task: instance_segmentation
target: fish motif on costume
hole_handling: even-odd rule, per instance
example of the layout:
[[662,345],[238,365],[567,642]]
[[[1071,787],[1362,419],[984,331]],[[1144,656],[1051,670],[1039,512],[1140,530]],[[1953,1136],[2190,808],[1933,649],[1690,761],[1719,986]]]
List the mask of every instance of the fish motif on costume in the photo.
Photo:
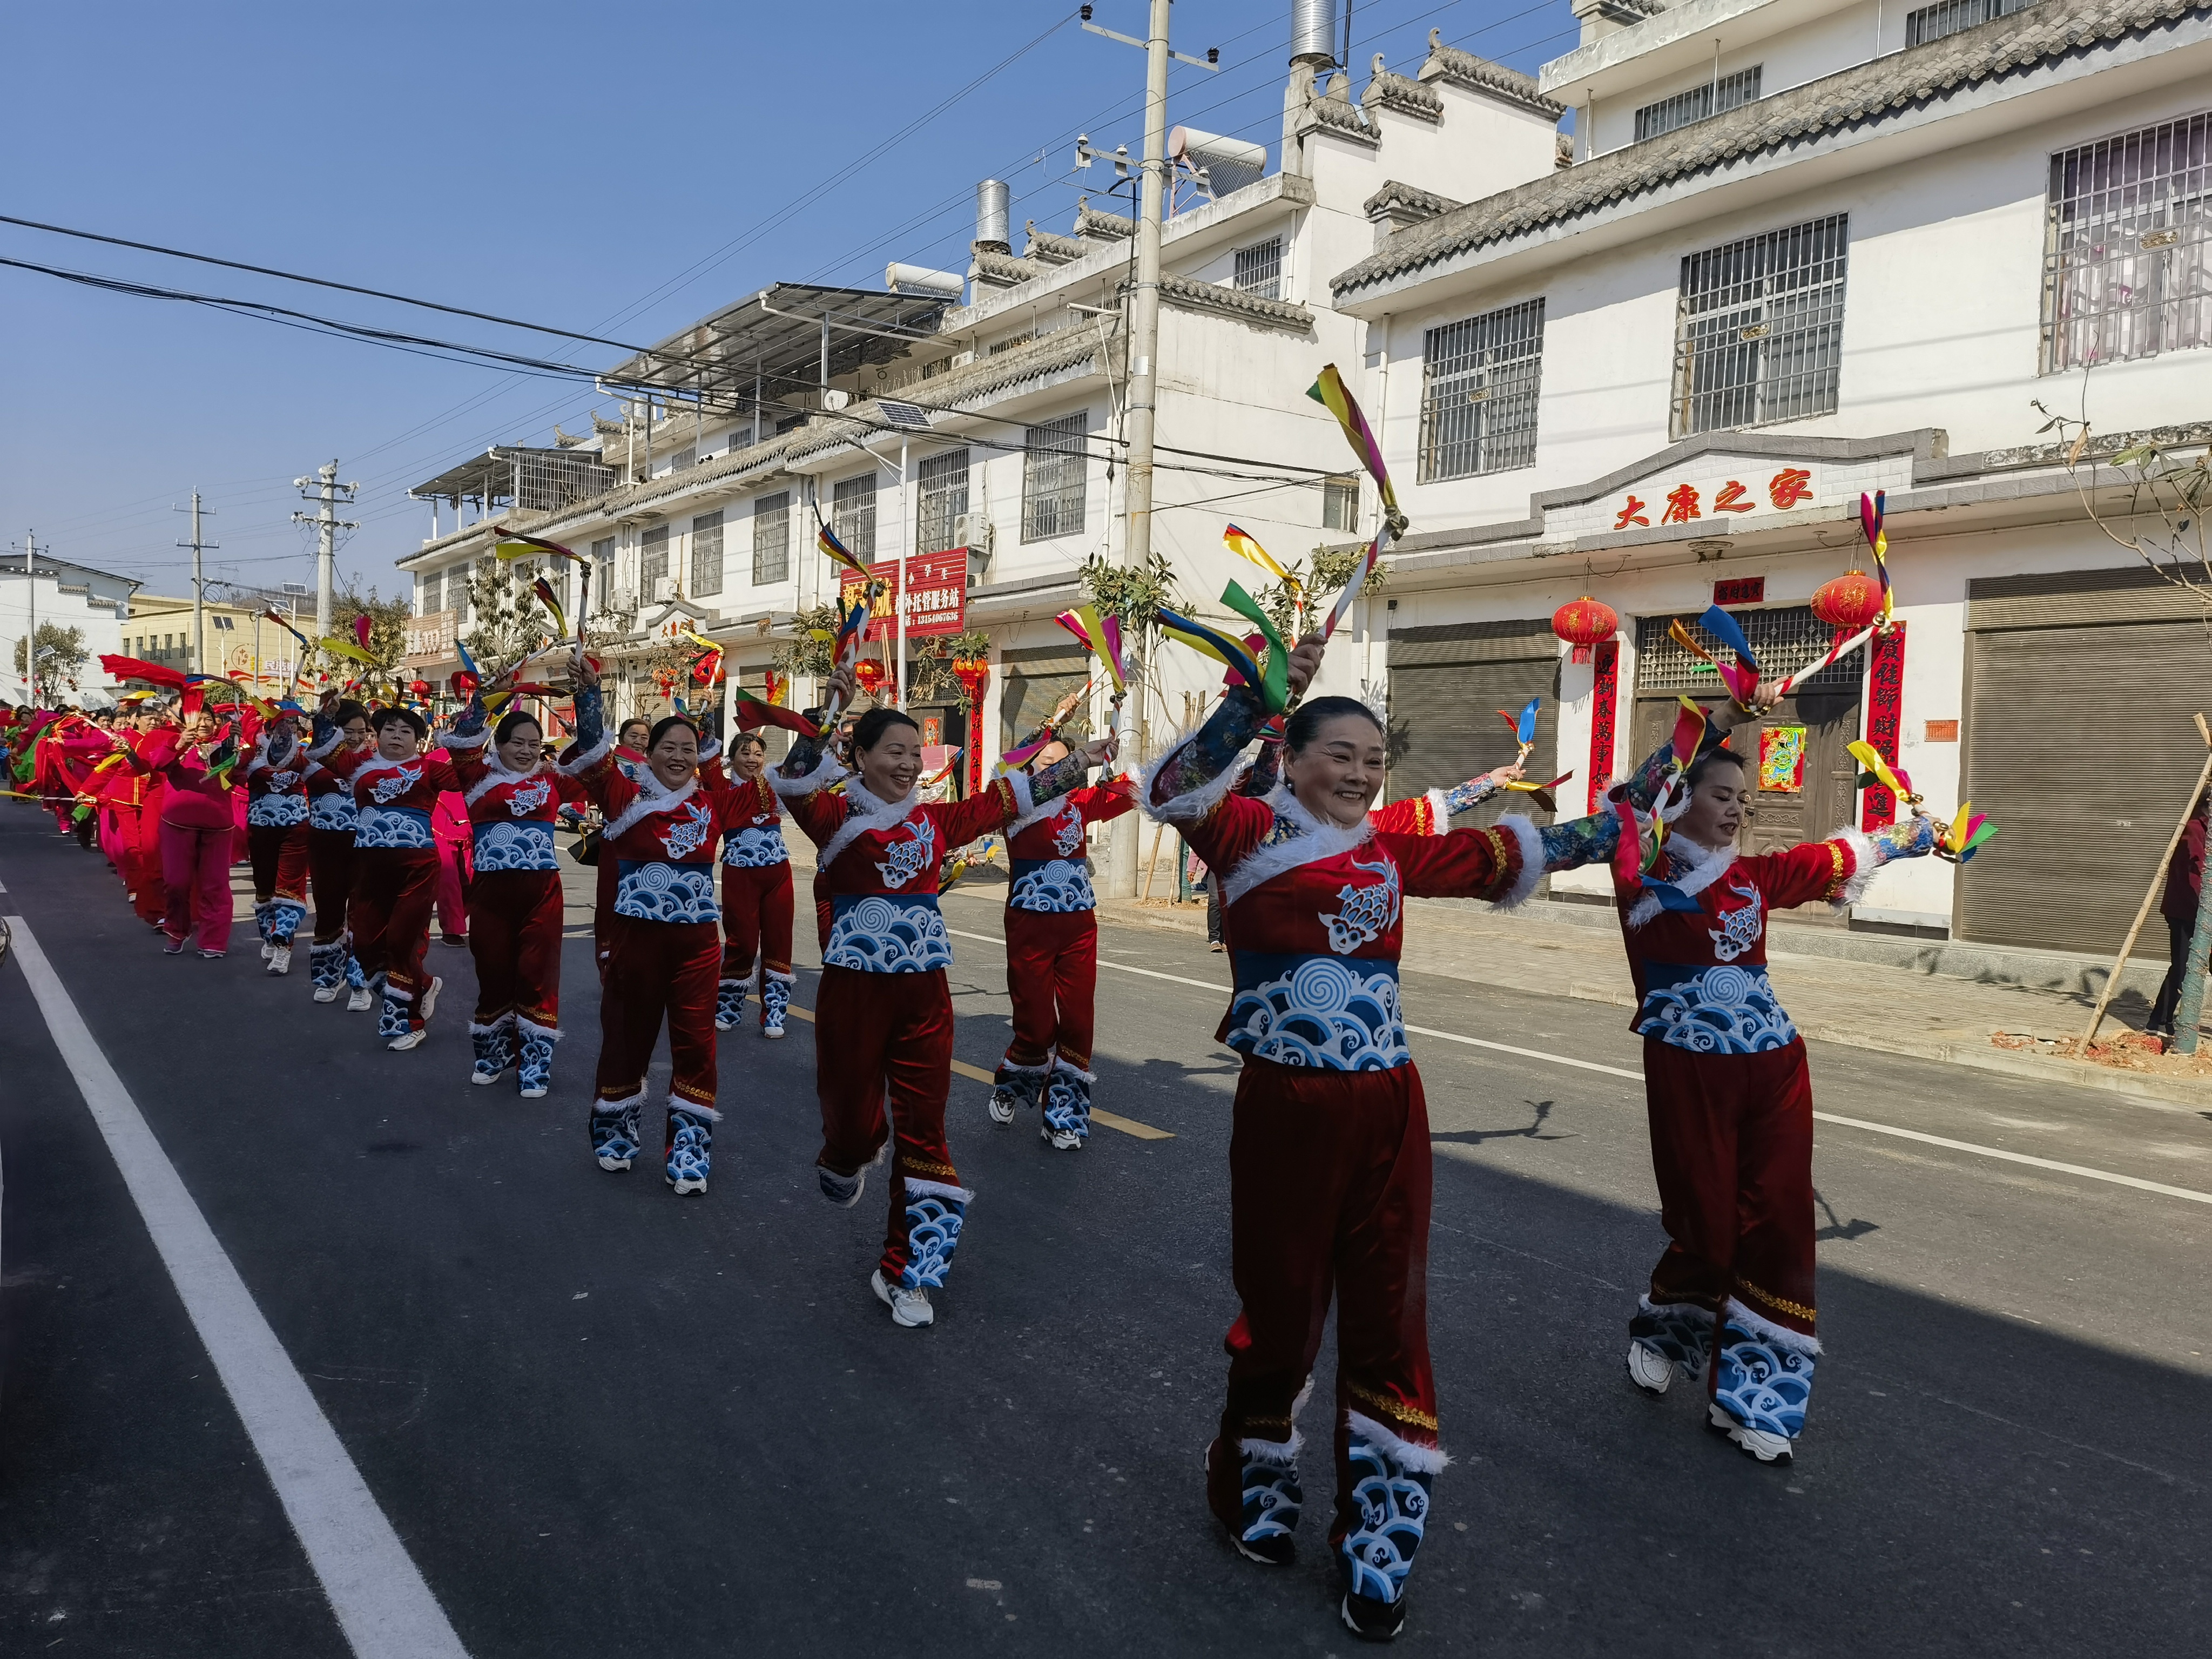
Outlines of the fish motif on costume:
[[907,820],[901,827],[907,831],[909,838],[892,842],[886,850],[887,857],[875,865],[886,887],[899,888],[936,863],[937,833],[933,822],[925,817]]
[[706,803],[695,799],[684,805],[678,819],[661,833],[660,839],[671,860],[682,861],[711,838],[714,830],[714,816],[711,809]]
[[1757,886],[1730,883],[1729,891],[1747,901],[1744,907],[1723,914],[1721,928],[1707,931],[1714,944],[1714,954],[1719,962],[1728,963],[1759,945],[1763,936],[1763,898]]
[[380,805],[388,805],[413,788],[420,782],[421,773],[401,767],[388,774],[379,776],[371,783],[369,792],[373,799]]
[[289,791],[300,782],[301,775],[298,772],[287,769],[273,773],[268,780],[268,787],[272,793]]
[[511,815],[519,817],[533,816],[548,802],[551,793],[551,781],[541,775],[514,789],[507,797],[507,804]]
[[1085,831],[1081,811],[1072,805],[1064,810],[1054,828],[1054,848],[1062,859],[1072,859],[1084,845]]
[[1352,860],[1353,868],[1381,878],[1377,883],[1363,887],[1346,884],[1338,894],[1340,910],[1334,915],[1320,914],[1317,917],[1328,930],[1330,950],[1339,955],[1348,955],[1379,937],[1397,921],[1401,909],[1401,879],[1395,861],[1386,853],[1373,865]]

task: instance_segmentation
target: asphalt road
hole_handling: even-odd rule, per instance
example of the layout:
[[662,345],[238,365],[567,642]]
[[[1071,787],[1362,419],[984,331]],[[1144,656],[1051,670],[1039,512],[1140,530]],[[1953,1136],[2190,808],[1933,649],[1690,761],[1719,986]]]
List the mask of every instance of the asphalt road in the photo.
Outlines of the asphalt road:
[[[876,1189],[848,1212],[817,1197],[811,1024],[780,1045],[727,1035],[713,1191],[677,1201],[652,1170],[611,1177],[592,1164],[583,1123],[597,1021],[587,939],[572,928],[554,1093],[538,1103],[467,1085],[468,956],[433,945],[448,997],[422,1049],[385,1054],[368,1017],[311,1003],[306,975],[261,976],[246,927],[228,961],[163,957],[104,869],[28,810],[0,811],[0,911],[21,916],[471,1655],[1347,1653],[1321,1531],[1331,1474],[1311,1467],[1301,1563],[1271,1571],[1234,1557],[1204,1509],[1197,1462],[1216,1414],[1230,1318],[1224,1158],[1235,1060],[1211,1042],[1224,963],[1176,933],[1116,925],[1103,933],[1097,1103],[1172,1139],[1099,1131],[1079,1157],[988,1125],[981,1083],[954,1079],[951,1143],[976,1203],[933,1330],[896,1330],[866,1287],[883,1222]],[[1616,1009],[1407,975],[1411,1022],[1547,1059],[1417,1035],[1438,1151],[1429,1301],[1447,1449],[1403,1644],[1412,1652],[1864,1655],[2199,1650],[2212,1605],[2212,1304],[2205,1262],[2212,1204],[1858,1127],[1820,1126],[1823,1360],[1798,1463],[1763,1468],[1703,1431],[1692,1389],[1650,1401],[1622,1376],[1626,1317],[1661,1237],[1634,1079],[1638,1052]],[[349,1643],[15,962],[1,971],[0,1652],[168,1656],[343,1656]],[[1816,1044],[1816,1106],[1831,1115],[2197,1192],[2212,1192],[2212,1115]],[[988,1071],[1007,1035],[990,894],[946,901],[958,944],[959,1058]]]

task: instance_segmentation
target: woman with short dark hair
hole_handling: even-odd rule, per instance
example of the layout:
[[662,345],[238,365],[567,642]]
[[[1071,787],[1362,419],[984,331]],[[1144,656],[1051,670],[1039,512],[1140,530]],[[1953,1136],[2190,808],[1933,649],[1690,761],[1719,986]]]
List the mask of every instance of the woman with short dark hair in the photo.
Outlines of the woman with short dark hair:
[[302,711],[287,699],[261,732],[242,769],[247,791],[246,816],[249,854],[255,890],[254,916],[263,943],[263,960],[270,975],[284,975],[291,969],[294,935],[306,915],[309,842],[306,746],[297,726]]
[[[799,738],[771,781],[819,852],[817,866],[832,908],[816,1010],[817,1081],[825,1140],[817,1164],[823,1194],[848,1208],[860,1200],[867,1168],[896,1140],[889,1183],[889,1224],[872,1288],[902,1328],[933,1322],[929,1291],[943,1285],[973,1194],[961,1185],[944,1131],[955,1024],[944,970],[953,957],[938,902],[942,868],[951,851],[1068,792],[1114,751],[1111,740],[1093,743],[1034,776],[1014,772],[963,802],[921,801],[921,733],[911,718],[895,708],[874,708],[853,727],[854,773],[847,774],[820,737]],[[855,684],[848,668],[831,676],[830,691],[840,705],[850,702]]]
[[753,811],[732,822],[725,833],[722,873],[724,946],[715,1018],[717,1030],[732,1030],[742,1020],[747,993],[757,970],[761,989],[760,1030],[763,1038],[782,1039],[794,980],[792,962],[794,891],[788,850],[781,834],[781,811],[766,775],[766,740],[757,732],[740,734],[731,747],[731,789],[741,800],[750,793]]

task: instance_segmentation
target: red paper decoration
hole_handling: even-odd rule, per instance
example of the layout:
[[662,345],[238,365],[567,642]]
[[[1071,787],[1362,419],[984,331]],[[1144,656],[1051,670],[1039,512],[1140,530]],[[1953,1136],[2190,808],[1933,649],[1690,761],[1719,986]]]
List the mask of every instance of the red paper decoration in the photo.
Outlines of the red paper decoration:
[[1586,595],[1558,609],[1552,621],[1556,636],[1572,646],[1571,661],[1577,664],[1590,662],[1592,647],[1612,638],[1619,629],[1619,617],[1613,608]]
[[981,658],[956,658],[952,664],[952,671],[971,703],[980,702],[989,678],[990,670],[988,659]]
[[1881,589],[1877,579],[1863,572],[1854,570],[1820,586],[1812,597],[1810,607],[1815,617],[1845,635],[1855,634],[1871,624],[1881,612]]
[[872,698],[886,676],[882,663],[872,658],[863,656],[854,665],[854,677],[862,691]]

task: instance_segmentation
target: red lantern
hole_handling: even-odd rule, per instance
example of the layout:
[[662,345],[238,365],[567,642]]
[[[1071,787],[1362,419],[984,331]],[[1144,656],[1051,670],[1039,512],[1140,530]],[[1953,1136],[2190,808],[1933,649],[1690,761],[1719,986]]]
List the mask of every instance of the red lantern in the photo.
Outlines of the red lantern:
[[1818,587],[1812,597],[1810,607],[1816,618],[1836,629],[1839,637],[1856,634],[1872,623],[1881,615],[1882,595],[1878,579],[1855,569]]
[[427,681],[418,678],[412,681],[410,689],[417,700],[428,698],[431,687]]
[[885,678],[885,671],[881,663],[875,659],[863,656],[854,665],[854,676],[862,691],[872,699]]
[[989,677],[990,670],[988,659],[983,658],[956,658],[952,664],[953,673],[963,687],[968,700],[971,705],[981,703]]
[[1560,607],[1552,618],[1555,635],[1573,647],[1571,660],[1577,665],[1590,662],[1593,646],[1611,639],[1619,629],[1619,618],[1613,608],[1587,595]]

